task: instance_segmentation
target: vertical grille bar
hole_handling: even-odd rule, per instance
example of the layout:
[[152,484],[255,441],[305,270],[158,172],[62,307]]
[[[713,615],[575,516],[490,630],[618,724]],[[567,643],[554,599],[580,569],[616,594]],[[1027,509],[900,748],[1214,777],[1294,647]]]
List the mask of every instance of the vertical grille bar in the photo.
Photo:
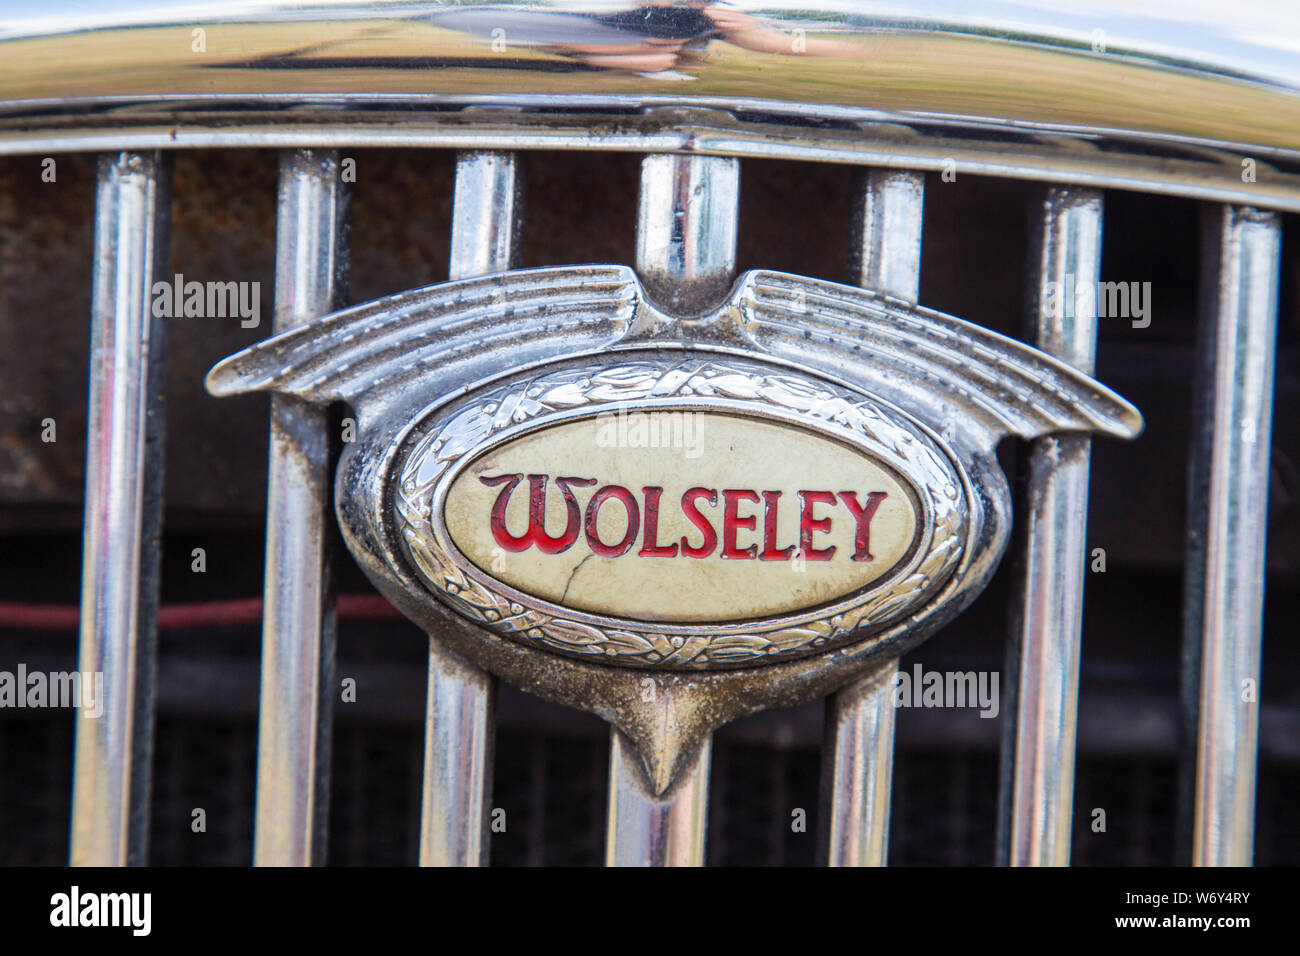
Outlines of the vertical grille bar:
[[829,805],[825,851],[828,866],[886,866],[888,851],[895,715],[892,697],[898,665],[895,658],[866,678],[859,679],[833,696],[827,704],[826,741],[823,752],[828,794],[822,800]]
[[162,321],[152,315],[150,296],[154,279],[165,270],[169,208],[169,166],[161,155],[124,153],[99,158],[96,206],[79,668],[82,673],[102,673],[103,715],[77,710],[70,863],[93,866],[137,865],[146,863],[162,482],[162,426],[161,397],[165,340]]
[[[676,155],[649,155],[643,160],[638,214],[636,266],[649,295],[677,315],[697,313],[726,292],[735,271],[739,196],[739,161],[732,158]],[[654,794],[638,754],[617,729],[611,731],[609,814],[606,859],[609,866],[697,866],[703,863],[711,741],[704,742],[694,764],[665,795]]]
[[[424,866],[486,866],[488,853],[486,829],[491,790],[495,681],[490,675],[450,654],[431,634],[419,861]],[[458,157],[453,203],[453,222],[449,276],[451,280],[511,269],[518,265],[523,204],[522,179],[515,154],[467,151]]]
[[1208,207],[1202,267],[1202,324],[1198,350],[1197,414],[1189,481],[1189,522],[1185,620],[1185,696],[1198,705],[1192,855],[1196,865],[1248,865],[1252,863],[1268,484],[1280,258],[1280,227],[1277,215],[1241,206]]
[[[276,394],[271,402],[263,635],[254,854],[255,866],[305,866],[325,862],[334,662],[335,614],[329,559],[330,444],[327,412],[299,399]],[[341,180],[339,158],[335,151],[300,150],[281,153],[278,197],[274,333],[284,332],[340,307],[345,297],[347,260],[346,237],[347,191]]]
[[[1086,436],[1062,435],[1036,439],[1028,452],[1027,506],[1019,522],[1024,530],[1024,552],[1012,605],[1009,650],[1015,675],[1013,721],[1008,723],[1006,746],[1014,759],[1002,793],[999,850],[1003,863],[1019,866],[1068,866],[1070,855],[1080,651],[1081,644],[1091,441]],[[1036,270],[1029,308],[1039,348],[1090,375],[1094,372],[1097,335],[1097,289],[1100,278],[1103,199],[1098,191],[1052,187],[1038,207],[1031,239],[1031,259]]]
[[923,174],[905,171],[871,170],[865,172],[858,181],[854,202],[850,248],[850,278],[858,285],[915,303],[919,297],[925,180]]
[[705,741],[692,767],[667,795],[659,799],[650,794],[649,783],[639,755],[623,734],[615,728],[611,735],[607,866],[702,866],[704,861],[709,775],[711,760],[711,741]]
[[518,266],[522,239],[523,179],[516,154],[509,153],[472,151],[458,154],[453,201],[453,215],[449,278],[455,280],[504,271]]
[[735,273],[739,206],[739,161],[733,158],[696,156],[648,155],[642,164],[638,210],[636,268],[649,295],[675,314],[689,314],[724,297]]
[[481,866],[487,864],[488,844],[486,833],[488,806],[490,799],[496,683],[485,671],[462,661],[440,647],[436,638],[431,636],[425,730],[424,769],[419,858],[420,866]]
[[[883,866],[887,862],[895,715],[892,697],[897,660],[836,693],[828,703],[826,722],[827,742],[824,749],[825,775],[826,860],[830,866]],[[871,170],[862,175],[855,199],[850,254],[850,278],[861,286],[914,302],[919,298],[924,192],[924,176],[913,172]]]

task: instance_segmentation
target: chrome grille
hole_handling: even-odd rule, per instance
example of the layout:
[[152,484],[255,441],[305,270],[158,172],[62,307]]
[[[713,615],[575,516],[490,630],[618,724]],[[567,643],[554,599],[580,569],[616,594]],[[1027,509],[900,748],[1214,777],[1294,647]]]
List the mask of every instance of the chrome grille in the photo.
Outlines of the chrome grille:
[[[1088,371],[1097,344],[1096,316],[1061,323],[1043,307],[1043,285],[1069,275],[1093,282],[1101,276],[1102,187],[1135,188],[1207,200],[1200,380],[1188,524],[1185,681],[1197,750],[1186,778],[1192,859],[1209,865],[1250,862],[1258,709],[1241,700],[1243,681],[1259,681],[1264,549],[1281,228],[1278,211],[1300,208],[1286,163],[1257,190],[1228,183],[1233,154],[1168,145],[1179,156],[1100,162],[1063,153],[1050,161],[1011,161],[1003,149],[975,147],[973,135],[956,162],[963,175],[995,173],[1045,183],[1036,211],[1030,275],[1036,344]],[[926,171],[932,197],[950,158],[943,149],[893,142],[864,120],[830,116],[819,142],[798,142],[753,110],[733,110],[726,122],[660,105],[626,112],[627,134],[595,134],[576,116],[425,126],[409,136],[384,125],[358,103],[360,129],[322,123],[220,132],[199,121],[184,131],[185,147],[221,142],[282,147],[276,254],[276,329],[309,320],[342,301],[347,213],[339,178],[340,148],[387,143],[459,148],[448,275],[471,276],[518,264],[522,153],[500,152],[504,146],[633,149],[644,154],[635,259],[639,273],[689,302],[697,288],[726,281],[735,270],[741,155],[813,159],[861,167],[852,213],[853,281],[903,299],[918,299]],[[160,258],[168,215],[167,152],[105,153],[98,174],[80,669],[103,671],[119,707],[98,724],[78,723],[72,862],[118,864],[144,861],[152,713],[159,494],[162,458],[156,405],[163,339],[147,308],[147,288],[165,272]],[[255,861],[261,863],[317,863],[325,844],[333,617],[328,570],[328,418],[278,399],[273,404]],[[1011,623],[1014,720],[1007,720],[997,854],[1002,863],[1037,864],[1069,861],[1075,739],[1089,472],[1086,440],[1044,438],[1027,453],[1021,552]],[[490,679],[435,650],[430,653],[421,862],[475,864],[486,857],[485,820],[490,808],[494,690]],[[882,864],[888,857],[894,710],[880,681],[846,688],[830,704],[824,849],[831,863]],[[609,862],[699,863],[704,859],[709,765],[667,805],[648,799],[627,776],[617,733],[611,748]],[[6,131],[9,150],[170,146],[147,117],[125,131],[88,123]]]
[[[840,797],[841,806],[854,806],[855,812],[869,816],[873,809],[880,814],[880,822],[872,828],[869,818],[865,826],[859,823],[857,832],[862,835],[857,839],[842,838],[838,835],[834,836],[828,845],[849,856],[854,845],[872,847],[867,853],[875,853],[875,860],[883,860],[887,841],[883,838],[888,831],[888,774],[869,779],[860,769],[854,773],[845,774],[844,791]],[[1083,194],[1082,202],[1079,202],[1079,194],[1068,190],[1058,190],[1045,196],[1044,207],[1049,223],[1060,208],[1068,215],[1072,209],[1084,208],[1084,215],[1093,216],[1093,228],[1091,252],[1076,252],[1076,255],[1091,255],[1093,272],[1101,267],[1097,264],[1096,231],[1096,220],[1100,218],[1100,202],[1096,195]],[[863,218],[869,223],[872,204],[873,189],[878,197],[881,190],[895,189],[901,181],[918,199],[917,179],[892,173],[887,173],[880,176],[866,176],[858,195],[862,197],[861,204],[854,208],[863,209]],[[852,759],[865,748],[875,748],[877,752],[888,756],[889,750],[888,736],[867,731],[856,739],[849,735],[841,735],[840,747],[844,747],[846,740],[850,741],[845,755]],[[264,799],[259,802],[265,811],[283,815],[287,819],[293,819],[291,811],[294,807],[295,801],[285,799],[286,794],[292,792],[290,785],[280,780],[272,790],[277,795],[272,799]],[[836,713],[843,714],[839,721],[855,721],[857,727],[863,727],[863,717],[854,713],[855,709],[862,714],[862,702],[853,702],[853,691],[842,693],[840,701],[836,701]],[[318,823],[312,823],[310,816],[298,816],[298,827],[303,830],[303,838],[298,841],[298,854],[307,853],[309,845],[316,845],[318,851],[320,836],[317,831]],[[876,226],[876,233],[872,233],[870,226],[859,225],[854,235],[862,235],[862,245],[869,248],[874,241],[876,248],[888,247],[887,237],[881,237],[880,230],[885,228],[885,221]],[[294,156],[291,152],[286,158],[282,168],[282,175],[291,182],[292,178],[302,176],[303,160],[315,159],[320,164],[320,158],[307,155]],[[1071,815],[1066,800],[1054,799],[1040,802],[1039,806],[1053,818],[1070,821]],[[464,156],[460,166],[462,177],[466,169],[474,169],[474,165],[489,161],[498,161],[493,154]],[[1059,745],[1069,743],[1070,735],[1040,734],[1037,739],[1038,745]],[[1044,674],[1061,682],[1070,680],[1070,668],[1054,665],[1044,670]],[[264,691],[261,719],[267,722],[277,703],[274,697],[268,697]],[[285,221],[294,222],[294,229],[299,228],[291,214],[294,204],[281,199],[281,215]],[[324,775],[316,774],[300,780],[300,787],[310,786],[315,787],[319,786]],[[1067,758],[1057,758],[1058,765],[1064,768],[1057,773],[1070,773],[1074,761]],[[1057,615],[1049,615],[1048,619],[1068,619],[1078,614],[1078,610],[1073,611],[1058,611]],[[1068,272],[1084,274],[1084,267],[1071,264],[1056,267]],[[301,792],[295,803],[300,807],[312,805],[312,798],[303,796]],[[877,760],[869,764],[879,772],[889,766],[886,760]],[[919,247],[910,241],[906,251],[919,260]],[[879,271],[883,266],[879,253],[873,265],[869,264],[861,267],[866,274],[869,265]],[[885,780],[875,790],[870,786],[863,786],[863,781],[868,779]],[[448,777],[451,782],[460,783],[466,778],[452,770]],[[882,714],[892,717],[893,708],[876,706],[876,713]],[[279,667],[269,666],[264,669],[266,674],[275,675],[282,671]],[[435,819],[451,819],[450,813],[429,814]],[[1057,836],[1056,851],[1051,848],[1044,849],[1043,853],[1060,852],[1060,836]],[[337,156],[328,156],[325,160],[326,169],[330,164],[337,163]],[[1049,700],[1057,700],[1060,707],[1061,692],[1059,688],[1055,695],[1048,695]],[[321,502],[324,497],[317,493],[307,497],[314,502]],[[299,721],[311,721],[311,709],[301,711],[308,717],[302,717]],[[826,821],[831,828],[837,826],[837,818],[833,816]],[[1060,631],[1049,628],[1039,627],[1039,633],[1054,631],[1060,635]],[[867,696],[867,707],[879,703]],[[312,832],[311,840],[316,840],[316,844],[308,843],[307,830]],[[260,832],[278,832],[265,825]],[[1049,236],[1054,234],[1049,226],[1043,230]],[[1079,509],[1066,509],[1067,514],[1076,514]],[[300,567],[300,561],[289,562],[292,567]],[[1061,471],[1048,472],[1060,479]],[[260,779],[277,779],[262,773]],[[1022,798],[1021,804],[1032,803],[1032,797],[1026,800]],[[1067,783],[1059,783],[1056,785],[1069,790]],[[280,596],[277,592],[268,592],[272,598]],[[1056,834],[1060,834],[1060,825],[1056,825]],[[915,276],[915,266],[910,271],[911,276]],[[290,251],[295,251],[299,247],[291,246]],[[870,260],[870,256],[863,256],[863,260]],[[272,648],[273,644],[268,643],[265,648]],[[307,706],[301,700],[298,706]],[[292,632],[298,632],[298,628],[292,628]],[[1032,561],[1030,567],[1038,566]],[[277,446],[273,444],[274,455]],[[319,166],[309,166],[310,170]],[[263,759],[267,758],[265,749]],[[1051,548],[1050,539],[1047,548]],[[318,791],[312,790],[313,796]],[[1058,519],[1057,526],[1062,523]],[[499,234],[493,237],[499,239]],[[317,423],[317,427],[323,426]]]

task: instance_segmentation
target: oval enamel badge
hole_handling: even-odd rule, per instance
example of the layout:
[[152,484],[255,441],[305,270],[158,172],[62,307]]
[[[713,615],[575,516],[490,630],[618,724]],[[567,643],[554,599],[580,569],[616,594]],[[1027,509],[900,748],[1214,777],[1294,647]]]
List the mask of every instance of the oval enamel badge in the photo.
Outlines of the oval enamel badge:
[[604,656],[620,663],[732,665],[807,653],[895,622],[920,603],[948,576],[961,554],[966,511],[963,483],[953,462],[926,430],[884,403],[814,379],[738,360],[691,360],[674,363],[645,361],[563,368],[491,389],[440,411],[414,429],[396,463],[396,516],[407,555],[426,586],[455,607],[500,632],[568,653]]
[[452,544],[479,568],[520,591],[574,609],[641,620],[684,623],[728,621],[796,611],[827,603],[862,589],[889,572],[912,551],[921,522],[915,491],[897,474],[872,457],[841,442],[780,423],[708,411],[663,410],[591,415],[530,433],[475,457],[449,486],[443,516]]

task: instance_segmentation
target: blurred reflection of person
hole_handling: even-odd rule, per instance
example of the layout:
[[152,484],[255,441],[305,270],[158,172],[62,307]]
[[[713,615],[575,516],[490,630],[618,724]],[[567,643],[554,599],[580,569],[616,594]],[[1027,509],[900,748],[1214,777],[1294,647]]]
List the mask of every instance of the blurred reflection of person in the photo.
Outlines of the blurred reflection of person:
[[594,21],[628,34],[630,43],[616,46],[602,44],[572,45],[568,50],[579,55],[589,65],[653,73],[672,69],[684,54],[703,52],[709,40],[716,38],[737,47],[764,53],[815,56],[845,55],[852,50],[848,44],[837,41],[791,35],[766,26],[758,18],[723,3],[706,0],[649,0],[627,10],[592,17]]
[[434,21],[445,27],[483,35],[490,29],[503,34],[508,43],[547,48],[593,67],[624,70],[666,79],[694,79],[673,69],[700,61],[711,39],[756,52],[806,56],[852,55],[856,50],[845,42],[785,33],[766,26],[760,19],[717,0],[645,0],[615,12],[586,14],[536,9],[513,11],[496,8],[453,8],[434,17]]

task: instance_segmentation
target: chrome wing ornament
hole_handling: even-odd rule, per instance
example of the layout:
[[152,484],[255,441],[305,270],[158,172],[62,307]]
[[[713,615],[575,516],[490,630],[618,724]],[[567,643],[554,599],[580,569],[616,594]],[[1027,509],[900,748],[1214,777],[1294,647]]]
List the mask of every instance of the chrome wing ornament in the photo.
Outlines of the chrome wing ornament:
[[342,453],[336,476],[336,510],[346,543],[371,581],[400,610],[453,652],[529,692],[596,713],[619,728],[639,750],[654,793],[665,793],[713,729],[745,714],[823,697],[913,647],[959,613],[986,585],[1006,548],[1011,522],[1011,496],[994,451],[1001,438],[1084,432],[1131,439],[1143,428],[1138,410],[1095,381],[1037,350],[955,318],[861,289],[767,270],[742,274],[724,304],[704,316],[670,316],[648,300],[633,270],[615,265],[515,271],[432,286],[343,310],[223,360],[207,377],[213,395],[276,391],[314,403],[347,402],[357,413],[357,436]]

